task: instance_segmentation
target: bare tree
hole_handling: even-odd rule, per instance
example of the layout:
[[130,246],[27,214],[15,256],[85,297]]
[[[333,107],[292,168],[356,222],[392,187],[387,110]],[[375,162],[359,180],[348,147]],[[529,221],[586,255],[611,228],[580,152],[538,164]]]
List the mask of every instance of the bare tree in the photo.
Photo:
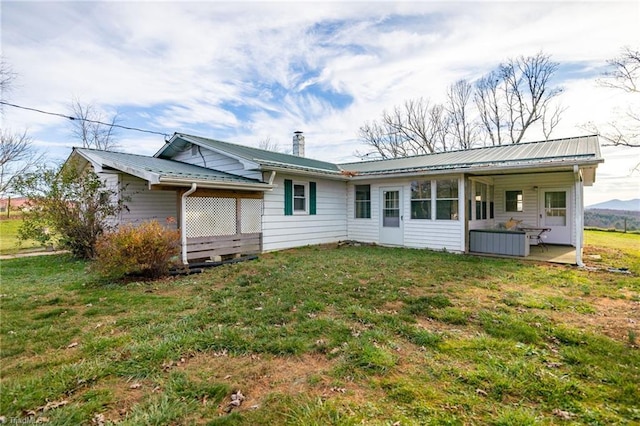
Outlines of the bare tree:
[[640,50],[624,47],[619,57],[607,61],[610,68],[598,82],[601,86],[623,91],[627,94],[627,108],[622,112],[618,111],[619,119],[611,121],[603,125],[598,125],[594,123],[587,123],[583,128],[593,133],[598,133],[608,146],[640,147],[640,112],[637,107],[640,94]]
[[[0,196],[12,195],[14,188],[14,184],[18,176],[32,171],[44,162],[44,155],[36,150],[33,145],[32,140],[27,134],[26,130],[21,133],[13,131],[7,127],[3,127],[0,131]],[[0,97],[2,101],[6,101],[8,95],[11,91],[17,77],[17,75],[6,61],[0,56]],[[4,109],[0,110],[4,115]]]
[[274,141],[273,142],[269,136],[267,136],[259,141],[258,148],[265,150],[276,152],[280,152],[280,147],[278,143]]
[[368,158],[373,155],[382,159],[403,157],[409,155],[406,148],[406,142],[395,128],[389,127],[383,122],[371,121],[373,122],[365,122],[359,129],[358,136],[368,145],[375,150],[369,153],[356,153],[361,159]]
[[501,80],[498,72],[492,70],[492,72],[480,78],[476,83],[476,88],[474,94],[474,98],[479,114],[480,119],[485,131],[493,145],[501,145],[503,140],[503,132],[506,120],[502,106],[500,94],[500,86]]
[[542,130],[545,140],[549,140],[554,129],[558,125],[562,117],[562,113],[567,109],[561,105],[557,104],[552,106],[547,105],[543,106],[543,114],[544,118],[542,121]]
[[[10,65],[4,58],[0,56],[0,101],[6,101],[10,92],[11,92],[13,84],[17,76]],[[0,113],[4,114],[4,105],[0,105]]]
[[558,87],[551,87],[551,79],[558,68],[558,63],[552,62],[549,55],[539,53],[533,56],[510,59],[476,81],[474,85],[465,80],[460,80],[449,86],[445,104],[432,104],[424,98],[407,100],[403,105],[397,106],[390,112],[384,111],[380,119],[360,126],[358,135],[365,143],[374,149],[373,153],[355,154],[362,158],[374,154],[382,158],[392,158],[471,148],[476,140],[488,140],[494,145],[521,142],[528,131],[535,125],[540,128],[547,140],[560,121],[564,109],[553,101],[563,90]]
[[453,138],[453,142],[461,149],[467,149],[471,148],[475,140],[477,126],[472,117],[471,106],[471,99],[473,91],[472,85],[467,80],[460,80],[448,87],[446,109],[449,119],[449,132]]
[[37,151],[33,146],[31,138],[28,136],[26,131],[22,133],[15,133],[7,129],[3,129],[0,133],[0,195],[4,196],[13,192],[13,185],[18,177],[32,171],[44,162],[44,154]]
[[115,135],[115,126],[118,121],[117,113],[110,118],[101,112],[92,104],[83,104],[79,99],[75,98],[71,104],[72,113],[75,118],[72,122],[73,128],[73,135],[81,141],[83,148],[91,148],[101,150],[110,150],[119,148]]
[[[438,104],[431,105],[428,99],[422,98],[406,100],[403,105],[397,106],[390,112],[384,111],[380,119],[372,122],[366,122],[359,129],[358,136],[368,145],[373,148],[376,155],[382,158],[393,158],[433,153],[450,149],[447,137],[448,122],[444,107]],[[362,158],[371,155],[369,154],[357,154]]]
[[640,90],[640,50],[628,47],[624,47],[619,57],[606,61],[611,69],[604,73],[604,78],[598,81],[602,86],[612,88],[624,90],[625,92],[638,93]]
[[550,80],[557,70],[559,64],[550,60],[550,56],[541,52],[532,56],[521,56],[516,59],[510,59],[488,74],[477,81],[474,97],[484,129],[493,145],[501,145],[505,143],[519,143],[534,123],[539,123],[544,129],[545,137],[548,137],[561,118],[562,109],[552,108],[553,99],[561,93],[562,89],[558,87],[550,87]]

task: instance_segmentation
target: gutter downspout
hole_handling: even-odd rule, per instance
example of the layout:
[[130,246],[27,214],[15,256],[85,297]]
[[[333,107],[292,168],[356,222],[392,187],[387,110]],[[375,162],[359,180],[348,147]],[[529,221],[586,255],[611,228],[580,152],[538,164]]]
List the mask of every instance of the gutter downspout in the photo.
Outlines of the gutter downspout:
[[186,216],[185,212],[186,208],[186,197],[195,192],[197,188],[197,184],[195,182],[191,184],[191,188],[182,195],[181,200],[180,224],[181,236],[182,261],[183,265],[188,265],[187,256],[187,247],[186,224]]
[[276,171],[272,169],[268,182],[269,185],[273,185],[276,175]]

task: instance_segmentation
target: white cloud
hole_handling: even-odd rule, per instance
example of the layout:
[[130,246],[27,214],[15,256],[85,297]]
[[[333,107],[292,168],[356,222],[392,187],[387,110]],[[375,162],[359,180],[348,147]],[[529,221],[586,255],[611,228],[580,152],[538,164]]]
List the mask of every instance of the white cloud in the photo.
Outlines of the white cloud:
[[[267,136],[288,148],[293,130],[304,130],[307,135],[307,154],[325,160],[348,161],[357,147],[356,131],[364,121],[377,118],[383,109],[402,103],[405,99],[422,96],[442,101],[447,86],[460,78],[475,79],[508,58],[543,51],[572,71],[564,76],[563,104],[568,107],[558,135],[572,135],[580,132],[575,125],[604,117],[612,107],[615,95],[592,84],[608,58],[615,56],[623,45],[637,43],[640,5],[632,2],[311,2],[295,3],[249,2],[3,2],[3,53],[19,75],[19,83],[11,99],[15,103],[57,112],[67,112],[72,95],[108,109],[136,111],[125,124],[162,131],[197,131],[206,136],[255,145]],[[29,129],[41,145],[66,157],[70,145],[68,124],[63,118],[7,109],[3,126]],[[153,136],[122,132],[124,150],[152,152]],[[323,91],[332,91],[353,99],[347,109],[337,108]],[[609,156],[600,176],[606,176],[608,164],[619,164],[626,159]],[[156,148],[162,146],[162,136],[156,137]]]

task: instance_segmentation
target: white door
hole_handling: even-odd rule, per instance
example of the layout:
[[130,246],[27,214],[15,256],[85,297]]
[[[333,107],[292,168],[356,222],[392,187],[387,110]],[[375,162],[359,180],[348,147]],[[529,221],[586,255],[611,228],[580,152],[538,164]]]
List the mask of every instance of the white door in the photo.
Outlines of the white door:
[[402,187],[389,187],[380,189],[381,202],[380,203],[381,208],[380,239],[380,244],[397,245],[403,245],[403,224],[402,201]]
[[571,229],[573,218],[570,207],[570,189],[545,189],[540,192],[540,209],[539,213],[540,227],[550,228],[550,232],[546,233],[545,243],[571,245]]

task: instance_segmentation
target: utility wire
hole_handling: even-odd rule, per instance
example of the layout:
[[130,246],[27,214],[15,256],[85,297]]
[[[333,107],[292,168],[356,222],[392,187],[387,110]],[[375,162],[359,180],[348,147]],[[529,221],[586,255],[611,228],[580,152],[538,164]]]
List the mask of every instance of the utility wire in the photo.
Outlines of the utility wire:
[[166,133],[132,127],[130,127],[111,123],[107,123],[95,120],[70,116],[64,114],[40,110],[41,109],[32,108],[18,105],[10,103],[4,101],[0,101],[0,104],[17,108],[49,115],[56,116],[68,119],[74,121],[83,121],[113,127],[129,130],[147,133],[161,135],[167,137],[172,136]]

